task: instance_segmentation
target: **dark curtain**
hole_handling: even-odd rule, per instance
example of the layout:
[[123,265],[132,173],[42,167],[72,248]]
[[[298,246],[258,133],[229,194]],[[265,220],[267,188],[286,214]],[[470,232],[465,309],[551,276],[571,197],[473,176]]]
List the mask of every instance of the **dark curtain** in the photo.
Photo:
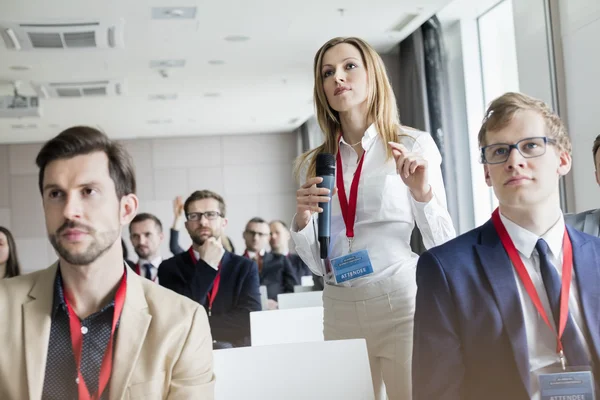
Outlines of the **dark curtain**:
[[[449,207],[456,197],[447,178],[446,167],[447,163],[444,147],[444,133],[450,125],[448,84],[445,68],[445,57],[441,27],[438,18],[434,16],[399,44],[400,65],[399,70],[399,89],[396,93],[401,123],[430,133],[435,141],[442,156],[442,172],[446,188]],[[425,250],[420,231],[415,226],[411,238],[411,249],[418,254],[422,254]]]
[[449,91],[445,66],[445,55],[441,25],[438,18],[434,16],[425,23],[421,28],[423,39],[425,62],[425,75],[429,115],[430,132],[442,155],[442,171],[445,183],[448,181],[446,170],[447,160],[445,156],[444,137],[444,132],[450,127],[449,98]]

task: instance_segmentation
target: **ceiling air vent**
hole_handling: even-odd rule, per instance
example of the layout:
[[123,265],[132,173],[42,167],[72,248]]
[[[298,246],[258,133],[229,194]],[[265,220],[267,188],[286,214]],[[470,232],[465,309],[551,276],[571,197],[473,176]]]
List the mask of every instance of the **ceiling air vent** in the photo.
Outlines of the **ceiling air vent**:
[[123,47],[123,20],[118,21],[54,22],[16,23],[12,22],[0,22],[0,34],[8,49],[17,51],[30,50],[62,50],[85,49],[102,49]]
[[123,81],[115,80],[101,80],[97,81],[73,82],[58,82],[34,83],[33,86],[40,97],[47,98],[72,98],[95,97],[120,96],[124,91],[124,86]]

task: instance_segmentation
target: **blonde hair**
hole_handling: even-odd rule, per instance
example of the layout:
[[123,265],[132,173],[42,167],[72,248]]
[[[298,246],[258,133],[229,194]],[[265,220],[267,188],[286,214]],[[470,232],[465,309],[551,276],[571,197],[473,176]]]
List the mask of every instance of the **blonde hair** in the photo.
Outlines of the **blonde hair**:
[[[316,116],[319,125],[325,136],[325,140],[323,144],[299,156],[295,164],[295,177],[300,180],[300,172],[308,161],[306,179],[316,175],[316,155],[322,153],[337,154],[339,144],[338,139],[341,128],[339,113],[329,106],[323,87],[323,77],[321,72],[323,56],[330,49],[338,44],[345,43],[353,45],[360,53],[368,75],[369,84],[367,102],[367,121],[375,123],[376,127],[384,142],[398,142],[398,136],[401,132],[397,107],[395,97],[382,60],[375,50],[364,40],[354,37],[336,37],[325,43],[317,52],[314,59],[314,96]],[[386,145],[388,159],[392,156],[391,149]]]
[[500,130],[504,128],[509,124],[516,113],[522,111],[534,111],[540,114],[544,120],[547,127],[547,136],[555,140],[557,145],[561,150],[566,151],[571,154],[572,148],[570,138],[562,121],[558,115],[544,102],[521,93],[508,92],[492,101],[487,110],[481,127],[478,136],[479,147],[486,146],[486,133]]

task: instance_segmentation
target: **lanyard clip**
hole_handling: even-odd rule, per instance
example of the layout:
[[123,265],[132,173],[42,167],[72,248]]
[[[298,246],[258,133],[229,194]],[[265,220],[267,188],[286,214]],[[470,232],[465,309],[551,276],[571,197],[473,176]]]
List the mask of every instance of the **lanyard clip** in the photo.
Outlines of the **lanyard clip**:
[[562,349],[559,352],[559,357],[563,371],[567,370],[566,369],[566,358]]
[[354,239],[353,237],[348,237],[349,249],[349,253],[352,253],[352,246]]

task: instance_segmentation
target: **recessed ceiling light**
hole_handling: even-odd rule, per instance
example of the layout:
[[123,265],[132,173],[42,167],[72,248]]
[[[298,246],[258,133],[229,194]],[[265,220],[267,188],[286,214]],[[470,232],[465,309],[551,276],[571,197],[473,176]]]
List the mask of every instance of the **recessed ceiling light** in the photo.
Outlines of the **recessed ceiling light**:
[[30,70],[30,67],[28,66],[20,65],[16,65],[14,66],[10,66],[9,68],[14,71],[25,71]]
[[163,124],[169,124],[173,122],[172,119],[155,119],[153,120],[148,120],[147,123],[150,124],[156,125]]
[[208,92],[203,95],[206,97],[210,97],[214,98],[216,97],[220,97],[221,94],[217,92]]
[[158,68],[162,69],[167,68],[177,68],[184,67],[186,63],[186,59],[166,59],[164,60],[151,60],[150,63],[150,68]]
[[250,40],[250,37],[241,35],[229,35],[224,38],[224,40],[232,42],[244,42]]
[[195,18],[196,14],[196,7],[152,7],[152,19],[191,19]]
[[148,99],[152,101],[159,100],[176,100],[178,97],[179,96],[175,93],[172,93],[168,94],[153,94],[148,96]]
[[225,63],[225,61],[223,60],[210,60],[207,62],[211,65],[224,65]]

